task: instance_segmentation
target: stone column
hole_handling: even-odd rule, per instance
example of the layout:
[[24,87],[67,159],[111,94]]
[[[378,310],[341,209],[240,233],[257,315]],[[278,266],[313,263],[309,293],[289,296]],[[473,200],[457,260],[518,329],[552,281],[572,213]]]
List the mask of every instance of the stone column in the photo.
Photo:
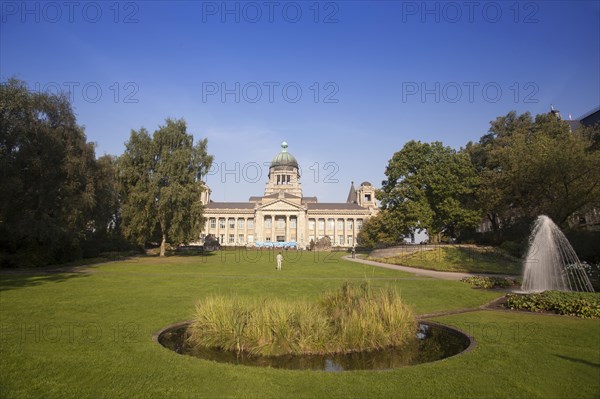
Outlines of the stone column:
[[337,217],[333,217],[333,230],[332,235],[333,233],[332,242],[332,246],[336,246],[337,244],[337,238],[336,234],[337,230]]
[[255,214],[254,226],[255,230],[255,241],[265,241],[264,236],[264,216],[262,211],[257,211]]

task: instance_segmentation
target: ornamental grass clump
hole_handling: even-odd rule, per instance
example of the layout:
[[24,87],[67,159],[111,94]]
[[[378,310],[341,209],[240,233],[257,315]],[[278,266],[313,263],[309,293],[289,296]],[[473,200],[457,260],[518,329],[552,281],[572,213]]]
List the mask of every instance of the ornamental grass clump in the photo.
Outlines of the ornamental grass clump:
[[417,323],[412,311],[402,302],[399,294],[393,289],[373,291],[368,283],[357,286],[346,282],[338,291],[324,293],[320,301],[315,303],[307,301],[287,302],[277,298],[259,299],[211,296],[197,303],[195,319],[188,329],[188,343],[195,348],[212,348],[229,351],[244,352],[252,355],[267,356],[308,354],[343,353],[377,350],[385,348],[402,346],[415,337]]
[[403,345],[415,336],[417,322],[412,312],[402,301],[400,295],[395,289],[391,288],[384,290],[373,290],[367,281],[358,287],[350,283],[346,283],[337,291],[324,294],[322,303],[333,330],[331,335],[332,345],[338,347],[334,352],[368,351]]

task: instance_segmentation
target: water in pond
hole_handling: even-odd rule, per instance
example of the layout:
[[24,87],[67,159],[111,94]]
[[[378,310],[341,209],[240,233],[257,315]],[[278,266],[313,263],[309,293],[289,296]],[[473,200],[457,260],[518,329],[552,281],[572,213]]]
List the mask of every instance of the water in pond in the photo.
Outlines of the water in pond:
[[377,351],[346,354],[328,355],[260,356],[251,356],[247,354],[211,349],[194,349],[187,345],[186,338],[187,324],[176,326],[165,330],[158,336],[158,340],[161,345],[180,354],[188,355],[218,362],[253,366],[303,370],[319,370],[331,372],[353,370],[383,370],[435,361],[455,355],[467,349],[471,343],[470,339],[459,331],[432,323],[420,322],[418,332],[414,340],[404,347]]

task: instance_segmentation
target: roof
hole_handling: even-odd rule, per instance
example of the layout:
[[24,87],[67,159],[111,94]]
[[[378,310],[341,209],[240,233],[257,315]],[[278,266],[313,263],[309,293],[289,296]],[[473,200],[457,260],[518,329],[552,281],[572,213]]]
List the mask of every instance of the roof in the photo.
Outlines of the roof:
[[307,203],[307,210],[359,210],[368,211],[364,208],[355,203]]
[[294,156],[287,151],[288,144],[284,141],[281,145],[282,149],[280,153],[275,156],[272,161],[270,166],[271,168],[275,167],[286,166],[290,167],[299,168],[298,163]]
[[[262,200],[263,198],[267,198],[271,199],[275,198],[279,198],[280,193],[274,193],[269,195],[261,196],[250,196],[249,201],[253,202],[257,202]],[[283,198],[292,199],[298,199],[301,197],[291,194],[287,193],[283,193]]]
[[210,203],[206,205],[206,209],[254,209],[255,205],[254,203],[250,202],[210,202]]
[[579,117],[577,120],[581,121],[581,120],[585,119],[594,114],[600,111],[600,106],[598,106],[585,114]]
[[347,199],[346,203],[356,203],[357,201],[357,197],[356,190],[354,187],[354,185],[352,181],[349,193]]

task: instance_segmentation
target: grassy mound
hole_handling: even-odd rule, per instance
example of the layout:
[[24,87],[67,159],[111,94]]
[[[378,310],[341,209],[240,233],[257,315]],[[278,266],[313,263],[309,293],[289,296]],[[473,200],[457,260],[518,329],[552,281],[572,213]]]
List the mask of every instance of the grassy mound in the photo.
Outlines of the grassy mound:
[[417,323],[412,311],[403,302],[398,292],[391,288],[384,290],[373,290],[367,282],[357,286],[346,282],[339,290],[324,293],[319,303],[305,301],[287,302],[277,298],[262,299],[230,298],[219,296],[211,296],[197,304],[195,318],[188,330],[190,343],[197,348],[214,348],[266,356],[309,354],[340,353],[374,350],[404,345],[415,336]]
[[498,248],[492,247],[462,246],[438,246],[433,248],[429,247],[401,253],[393,257],[381,258],[368,258],[371,260],[387,263],[440,271],[458,272],[491,273],[517,275],[521,273],[521,264],[520,260],[509,255],[504,251]]

